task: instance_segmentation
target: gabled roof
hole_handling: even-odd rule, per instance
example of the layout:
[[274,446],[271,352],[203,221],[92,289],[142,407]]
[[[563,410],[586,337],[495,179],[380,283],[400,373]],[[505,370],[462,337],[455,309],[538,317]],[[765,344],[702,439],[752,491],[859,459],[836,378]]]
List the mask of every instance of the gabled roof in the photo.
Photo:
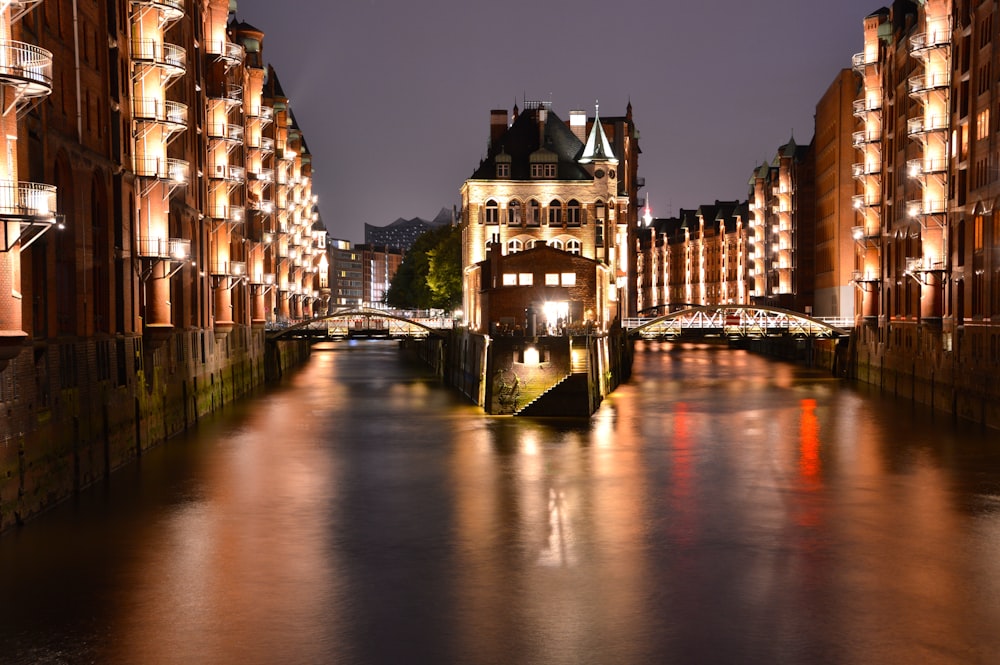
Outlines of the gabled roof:
[[[511,125],[501,137],[491,145],[488,154],[473,173],[470,179],[496,180],[496,158],[500,153],[510,156],[510,180],[530,180],[531,155],[542,149],[555,155],[558,180],[591,180],[592,176],[576,161],[584,146],[580,140],[558,116],[548,108],[535,108],[521,111]],[[539,126],[539,117],[544,113],[544,125]]]

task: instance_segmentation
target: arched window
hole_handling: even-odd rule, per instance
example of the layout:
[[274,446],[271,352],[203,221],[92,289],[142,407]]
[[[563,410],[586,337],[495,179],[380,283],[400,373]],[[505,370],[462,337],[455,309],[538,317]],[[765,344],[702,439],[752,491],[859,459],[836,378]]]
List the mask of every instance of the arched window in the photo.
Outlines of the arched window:
[[582,220],[580,203],[576,199],[572,199],[568,202],[566,220],[568,226],[580,226]]
[[519,252],[523,250],[523,242],[518,239],[510,239],[507,244],[507,248],[508,254],[513,254]]
[[536,226],[536,227],[540,225],[541,207],[538,201],[532,198],[528,205],[528,209],[527,226]]
[[595,218],[599,221],[603,221],[606,217],[606,208],[604,202],[599,200],[594,203],[595,213]]
[[572,254],[580,256],[582,250],[582,246],[580,241],[576,239],[572,239],[567,242],[566,247],[566,251]]
[[522,213],[522,207],[520,201],[516,200],[511,200],[508,205],[508,224],[514,226],[520,226],[523,224]]
[[485,223],[493,225],[499,224],[499,208],[497,202],[490,198],[486,203],[485,208]]
[[548,242],[549,246],[555,249],[562,250],[564,249],[564,244],[562,240],[557,239],[553,239]]
[[548,226],[562,225],[562,205],[560,201],[553,199],[548,205]]
[[542,240],[534,239],[528,241],[526,245],[527,249],[533,249],[540,246],[545,246],[545,242]]

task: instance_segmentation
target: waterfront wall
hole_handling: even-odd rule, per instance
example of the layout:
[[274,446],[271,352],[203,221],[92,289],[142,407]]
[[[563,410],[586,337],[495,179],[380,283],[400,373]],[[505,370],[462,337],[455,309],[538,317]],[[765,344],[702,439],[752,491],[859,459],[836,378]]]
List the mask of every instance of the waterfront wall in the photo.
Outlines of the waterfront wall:
[[954,332],[942,332],[940,325],[896,323],[888,333],[874,326],[862,326],[855,330],[852,352],[852,376],[858,381],[878,387],[883,393],[910,400],[916,404],[991,428],[1000,428],[1000,384],[996,379],[1000,374],[1000,368],[986,340],[997,336],[964,329]]
[[264,330],[240,326],[227,336],[217,338],[211,331],[180,331],[155,347],[138,338],[121,336],[113,339],[63,340],[26,347],[0,375],[0,531],[19,523],[105,478],[150,448],[193,426],[200,418],[244,396],[308,358],[310,345],[304,341],[266,342]]

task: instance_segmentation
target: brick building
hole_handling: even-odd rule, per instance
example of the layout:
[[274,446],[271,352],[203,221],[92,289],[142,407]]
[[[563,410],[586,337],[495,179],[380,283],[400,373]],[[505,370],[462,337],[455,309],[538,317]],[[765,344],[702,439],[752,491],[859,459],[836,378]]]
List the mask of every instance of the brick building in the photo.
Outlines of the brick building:
[[[6,214],[2,274],[14,276],[0,300],[0,345],[8,364],[0,374],[0,438],[8,443],[0,453],[0,528],[97,478],[264,380],[264,326],[277,320],[309,317],[322,302],[319,273],[325,251],[325,232],[315,232],[310,155],[273,71],[263,64],[263,32],[234,18],[229,0],[113,0],[97,3],[24,0],[3,4],[0,34],[8,58],[0,68],[8,158],[0,187],[0,214]],[[57,211],[65,229],[41,232],[56,225]]]
[[[464,307],[471,329],[484,331],[499,319],[487,308],[492,300],[485,292],[506,287],[493,281],[484,263],[490,253],[508,255],[547,245],[561,254],[550,256],[546,270],[558,275],[562,272],[552,261],[559,255],[571,266],[575,255],[595,262],[602,274],[599,280],[602,299],[595,303],[590,322],[604,330],[627,311],[630,295],[628,274],[635,275],[635,257],[629,250],[629,237],[635,233],[638,216],[636,208],[638,139],[629,106],[625,117],[604,121],[597,115],[589,120],[584,111],[571,111],[569,123],[558,118],[547,102],[529,102],[522,113],[515,107],[510,126],[506,110],[491,111],[489,154],[462,187],[462,255]],[[545,296],[540,283],[531,285],[538,291],[534,311],[542,313]],[[590,309],[567,306],[566,312],[573,323],[574,311],[585,317]]]

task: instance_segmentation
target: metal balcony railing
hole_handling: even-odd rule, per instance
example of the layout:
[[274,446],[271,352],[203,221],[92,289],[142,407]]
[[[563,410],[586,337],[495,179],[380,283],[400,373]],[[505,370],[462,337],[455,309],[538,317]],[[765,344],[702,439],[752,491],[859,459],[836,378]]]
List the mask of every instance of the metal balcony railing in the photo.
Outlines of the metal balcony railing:
[[186,261],[190,255],[190,240],[181,238],[160,238],[138,237],[136,241],[137,253],[140,258],[153,259],[168,259],[174,261]]
[[52,52],[27,43],[8,40],[0,40],[0,81],[17,88],[20,94],[28,98],[47,96],[52,92]]
[[183,0],[131,0],[131,4],[134,6],[151,7],[158,11],[162,21],[167,22],[175,21],[184,16],[184,4]]
[[227,83],[213,87],[215,88],[207,94],[210,99],[224,100],[230,106],[236,104],[241,104],[243,100],[243,86],[237,84]]
[[168,76],[180,76],[186,71],[186,49],[175,44],[163,43],[150,39],[133,39],[132,44],[132,56],[133,60],[162,68]]
[[227,123],[209,123],[206,130],[207,134],[210,139],[221,140],[229,142],[239,142],[243,140],[244,134],[244,129],[242,125]]
[[6,180],[0,182],[0,220],[50,220],[55,223],[57,199],[57,186],[47,184]]
[[188,109],[187,105],[179,102],[169,101],[151,97],[138,97],[133,99],[133,115],[134,119],[141,121],[175,125],[179,128],[186,128],[188,124]]
[[227,40],[209,42],[207,46],[207,52],[228,65],[233,66],[241,64],[245,58],[245,48],[241,45]]
[[174,158],[135,156],[134,161],[136,176],[151,178],[180,185],[190,182],[190,168],[187,161]]
[[868,96],[858,99],[853,102],[853,115],[861,117],[869,113],[881,110],[882,106],[882,100],[881,96],[874,97],[872,98]]
[[930,132],[945,131],[948,129],[948,117],[944,115],[936,115],[932,116],[923,116],[907,119],[907,126],[908,135],[912,136],[916,136]]
[[920,94],[936,89],[947,88],[950,84],[951,79],[949,71],[924,74],[912,76],[908,81],[908,90],[911,95]]
[[931,158],[925,157],[921,158],[911,159],[907,161],[907,172],[910,177],[919,177],[923,175],[941,173],[947,171],[948,162],[947,158],[943,157]]
[[245,211],[242,206],[230,205],[219,205],[209,207],[209,217],[213,219],[226,221],[232,223],[241,223],[245,218]]
[[882,134],[881,129],[867,129],[865,130],[857,131],[852,134],[853,144],[855,148],[869,143],[874,143],[880,141]]
[[881,163],[876,161],[877,162],[865,162],[852,164],[852,176],[855,178],[862,178],[866,176],[875,175],[879,174],[881,171]]

